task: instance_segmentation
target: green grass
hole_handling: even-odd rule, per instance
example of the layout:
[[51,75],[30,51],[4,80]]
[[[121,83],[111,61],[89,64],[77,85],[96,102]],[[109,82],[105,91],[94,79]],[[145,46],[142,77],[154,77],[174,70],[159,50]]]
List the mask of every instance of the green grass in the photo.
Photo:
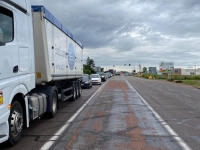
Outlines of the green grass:
[[142,77],[148,79],[149,79],[150,75],[152,78],[153,79],[162,79],[167,80],[167,77],[162,75],[150,74],[143,74]]
[[183,82],[182,83],[186,85],[190,85],[196,87],[196,88],[200,88],[200,81],[198,80],[183,80]]
[[198,75],[191,76],[187,75],[172,75],[172,78],[175,80],[200,80],[200,76]]
[[[172,75],[172,79],[173,79],[175,83],[181,83],[186,85],[190,85],[197,88],[200,88],[200,76],[198,75],[193,76],[185,75]],[[150,76],[154,79],[156,79],[167,80],[168,78],[167,76],[161,75],[144,74],[143,74],[142,77],[148,79],[149,79],[149,75]]]

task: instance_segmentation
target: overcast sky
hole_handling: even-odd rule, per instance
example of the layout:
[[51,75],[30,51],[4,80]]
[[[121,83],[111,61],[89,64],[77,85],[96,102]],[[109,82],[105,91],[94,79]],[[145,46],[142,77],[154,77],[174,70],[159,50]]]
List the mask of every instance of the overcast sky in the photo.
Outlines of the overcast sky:
[[149,67],[158,67],[160,62],[174,62],[175,67],[180,67],[185,68],[197,66],[200,69],[200,0],[81,0],[77,1],[71,0],[31,0],[31,4],[43,5],[74,35],[75,35],[84,46],[84,61],[88,56],[95,61],[96,66],[114,66],[119,69],[122,66],[130,64],[132,68],[138,66],[139,62],[142,66]]

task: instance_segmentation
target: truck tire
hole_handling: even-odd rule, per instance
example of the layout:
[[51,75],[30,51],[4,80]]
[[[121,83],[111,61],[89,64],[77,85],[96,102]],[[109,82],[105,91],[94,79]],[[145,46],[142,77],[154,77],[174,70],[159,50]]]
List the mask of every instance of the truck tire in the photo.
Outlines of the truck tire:
[[57,104],[58,100],[57,93],[58,92],[54,91],[51,93],[52,101],[52,107],[51,105],[52,109],[52,112],[49,113],[50,117],[53,118],[54,118],[57,112]]
[[14,101],[12,104],[12,107],[10,112],[9,121],[8,120],[9,124],[9,137],[8,141],[10,145],[15,145],[20,141],[22,134],[24,120],[23,122],[23,111],[21,105],[18,101]]

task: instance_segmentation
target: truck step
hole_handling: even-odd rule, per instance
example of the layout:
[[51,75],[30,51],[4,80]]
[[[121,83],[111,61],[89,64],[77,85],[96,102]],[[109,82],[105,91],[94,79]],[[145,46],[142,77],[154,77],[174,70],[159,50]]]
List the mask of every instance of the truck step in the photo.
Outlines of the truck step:
[[6,137],[8,135],[4,134],[2,135],[0,135],[0,138]]
[[73,98],[73,94],[72,94],[68,96],[64,96],[63,99],[61,97],[61,101],[65,101],[71,98],[72,96]]

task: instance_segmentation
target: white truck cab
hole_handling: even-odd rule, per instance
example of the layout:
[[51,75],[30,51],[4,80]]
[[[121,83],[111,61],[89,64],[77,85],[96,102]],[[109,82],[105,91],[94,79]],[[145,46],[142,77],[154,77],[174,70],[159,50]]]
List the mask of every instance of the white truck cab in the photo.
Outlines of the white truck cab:
[[35,6],[31,8],[30,1],[28,0],[0,0],[0,82],[0,143],[1,143],[7,140],[13,145],[17,144],[21,137],[23,126],[29,127],[29,121],[37,118],[46,112],[50,113],[51,118],[55,116],[57,108],[57,102],[59,99],[59,95],[61,95],[60,101],[64,101],[70,99],[74,100],[81,96],[81,90],[80,79],[83,74],[83,66],[82,62],[83,56],[83,46],[53,15],[42,6]]
[[[0,143],[8,139],[9,137],[9,124],[8,120],[10,113],[10,108],[14,106],[10,105],[16,100],[24,98],[24,97],[29,91],[35,87],[34,59],[34,48],[33,37],[32,22],[31,9],[30,5],[29,1],[25,0],[5,1],[1,0],[0,3],[0,57],[1,55],[0,64]],[[16,130],[22,130],[22,124],[25,120],[19,115],[16,108],[11,117],[16,117],[15,121],[21,121],[21,122],[16,129],[12,129],[13,134],[15,134]],[[20,100],[22,101],[18,101],[22,107],[25,107],[25,101]],[[18,103],[15,103],[16,107],[18,107]]]

